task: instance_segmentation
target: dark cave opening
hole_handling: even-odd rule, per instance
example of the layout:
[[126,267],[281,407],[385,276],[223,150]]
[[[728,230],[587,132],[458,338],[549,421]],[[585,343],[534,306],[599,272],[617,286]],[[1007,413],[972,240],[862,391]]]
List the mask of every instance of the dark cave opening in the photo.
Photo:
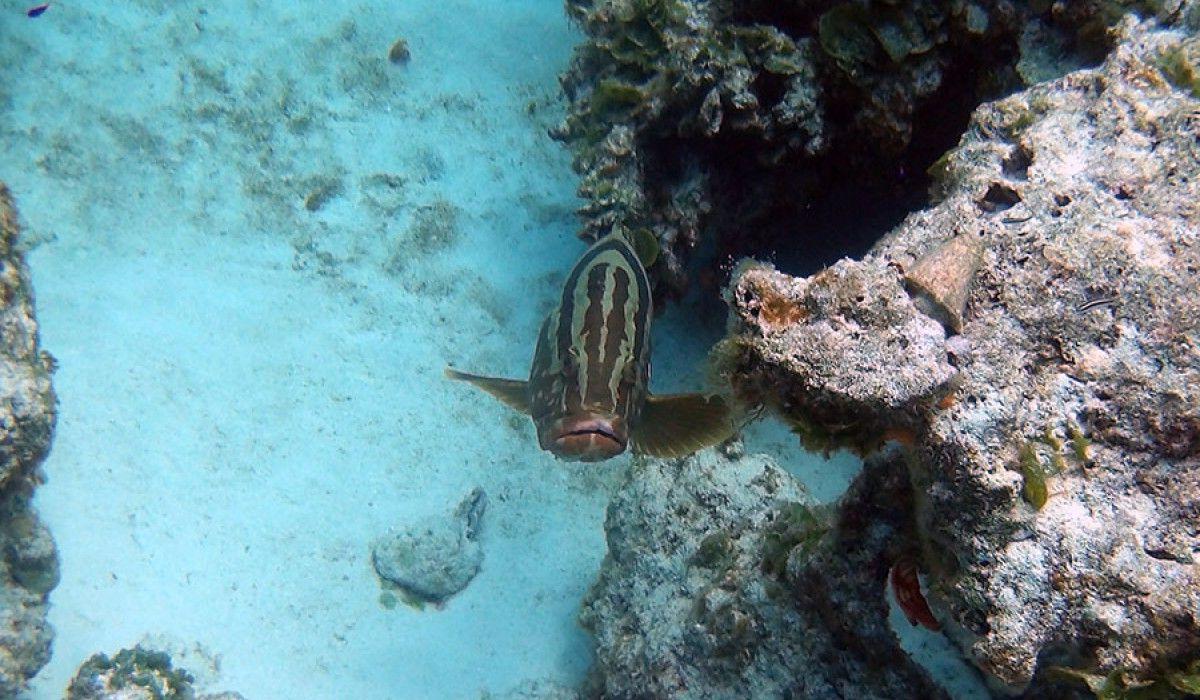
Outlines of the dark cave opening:
[[[654,173],[677,183],[690,163],[710,174],[708,194],[715,207],[705,223],[704,241],[716,241],[695,252],[690,266],[703,282],[715,273],[723,286],[733,262],[745,256],[767,261],[789,274],[806,277],[844,257],[863,257],[876,242],[902,222],[907,215],[930,205],[930,166],[959,142],[977,105],[1017,86],[1010,80],[997,80],[998,68],[1015,62],[1016,46],[993,46],[965,49],[945,68],[939,89],[921,101],[912,119],[912,137],[899,153],[887,155],[866,134],[849,127],[838,131],[838,139],[823,156],[810,157],[792,152],[775,161],[772,153],[780,144],[765,142],[761,137],[727,129],[711,139],[664,139],[653,145],[652,163],[669,164],[670,172]],[[849,90],[828,105],[827,119],[849,124],[862,97]],[[761,98],[780,94],[779,86],[755,84]]]

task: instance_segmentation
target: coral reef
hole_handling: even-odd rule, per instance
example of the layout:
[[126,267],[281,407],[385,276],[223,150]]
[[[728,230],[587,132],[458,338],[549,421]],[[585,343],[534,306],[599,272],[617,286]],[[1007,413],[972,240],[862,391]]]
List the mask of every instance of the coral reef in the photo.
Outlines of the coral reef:
[[902,471],[880,463],[867,470],[846,498],[835,522],[813,505],[797,481],[762,455],[741,455],[738,443],[676,461],[650,460],[635,462],[607,512],[608,553],[598,580],[582,606],[581,622],[596,637],[596,662],[586,694],[615,698],[711,698],[756,697],[859,698],[942,697],[941,691],[902,653],[888,625],[884,588],[891,551],[907,517],[906,502],[895,495],[906,485]]
[[194,679],[187,671],[174,668],[170,656],[164,652],[144,648],[140,645],[130,649],[123,649],[111,658],[103,653],[95,654],[81,665],[66,691],[66,700],[245,700],[239,693],[231,692],[197,695],[193,687]]
[[[1165,29],[1129,16],[1106,38],[1115,46],[1100,67],[1077,71],[978,108],[960,144],[937,163],[936,205],[908,217],[861,262],[844,262],[805,281],[746,266],[731,286],[733,336],[726,343],[726,371],[741,391],[821,427],[852,415],[875,432],[887,428],[907,413],[908,470],[915,495],[915,542],[931,581],[930,602],[944,628],[1001,693],[1065,694],[1072,676],[1123,688],[1162,678],[1186,679],[1200,649],[1200,517],[1200,286],[1200,103],[1183,77],[1197,66],[1195,31]],[[965,289],[962,299],[934,290],[943,310],[921,326],[911,314],[930,298],[930,284],[911,284],[926,257],[965,237],[979,263],[954,266],[935,289]],[[764,320],[764,290],[805,311]],[[854,299],[853,311],[814,305],[812,288],[832,284],[827,296]],[[880,308],[894,308],[893,317],[875,325],[860,319]],[[844,342],[844,366],[834,368],[825,352]],[[905,277],[913,302],[898,298]],[[1196,19],[1195,4],[1173,10]]]
[[869,452],[888,431],[915,430],[920,407],[948,384],[955,371],[946,358],[943,327],[920,312],[905,291],[899,271],[876,260],[857,262],[844,260],[810,278],[795,279],[762,265],[743,264],[736,273],[730,297],[742,335],[754,341],[738,344],[737,389],[749,403],[768,403],[787,415],[803,417],[805,426],[818,425],[831,436],[828,444],[808,440],[809,448],[850,446]]
[[[864,253],[881,229],[890,228],[923,197],[927,167],[960,136],[972,109],[982,101],[1100,60],[1111,43],[1106,30],[1131,8],[1170,21],[1194,21],[1195,3],[1094,1],[1070,3],[1030,3],[1006,1],[858,0],[784,3],[744,0],[566,0],[567,11],[587,35],[561,82],[571,107],[566,120],[553,134],[571,146],[581,182],[583,236],[595,239],[615,229],[652,232],[660,241],[662,253],[650,272],[663,298],[683,292],[689,281],[688,259],[705,239],[712,240],[719,262],[733,252],[804,250],[808,266],[831,262],[844,253]],[[1192,80],[1185,69],[1174,72],[1183,80]]]
[[55,400],[51,385],[53,358],[40,349],[28,271],[18,247],[19,223],[8,187],[0,183],[0,554],[0,584],[0,696],[11,697],[49,660],[52,630],[46,621],[46,596],[58,584],[59,572],[55,544],[30,503],[34,489],[41,482],[40,466],[49,449],[55,421]]
[[[381,537],[372,547],[372,559],[375,570],[385,585],[399,590],[409,603],[419,607],[427,602],[440,604],[466,587],[478,572],[484,557],[479,539],[482,518],[486,509],[487,499],[482,489],[476,488],[468,494],[451,515],[426,519]],[[394,605],[394,599],[389,599],[386,592],[381,599],[386,606]]]

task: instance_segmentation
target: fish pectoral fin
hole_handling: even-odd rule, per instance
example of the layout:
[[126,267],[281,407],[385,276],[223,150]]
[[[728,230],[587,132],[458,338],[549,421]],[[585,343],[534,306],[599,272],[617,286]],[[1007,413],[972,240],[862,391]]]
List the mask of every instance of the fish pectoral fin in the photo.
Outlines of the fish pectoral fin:
[[635,453],[662,458],[678,458],[717,444],[729,438],[737,431],[732,413],[727,403],[719,397],[692,393],[648,397],[640,415],[632,440],[632,446]]
[[530,401],[527,381],[488,377],[466,373],[447,367],[445,373],[446,378],[467,382],[485,391],[513,409],[525,414],[530,414]]

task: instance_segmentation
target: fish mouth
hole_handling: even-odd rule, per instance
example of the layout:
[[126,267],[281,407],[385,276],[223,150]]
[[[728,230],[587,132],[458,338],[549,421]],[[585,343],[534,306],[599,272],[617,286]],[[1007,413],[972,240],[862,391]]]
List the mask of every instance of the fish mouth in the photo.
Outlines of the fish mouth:
[[626,441],[618,434],[611,421],[603,419],[593,418],[577,421],[563,426],[563,430],[553,439],[554,452],[561,457],[583,461],[599,461],[613,457],[623,452],[626,448]]

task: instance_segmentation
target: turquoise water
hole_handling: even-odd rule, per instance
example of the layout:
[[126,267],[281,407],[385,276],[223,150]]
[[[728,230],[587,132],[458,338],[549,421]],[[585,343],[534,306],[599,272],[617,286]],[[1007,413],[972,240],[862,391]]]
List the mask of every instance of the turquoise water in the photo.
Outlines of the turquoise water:
[[[30,690],[32,698],[57,698],[84,659],[142,642],[170,651],[206,691],[237,690],[249,698],[468,698],[542,680],[569,687],[582,681],[590,662],[590,642],[574,618],[604,555],[603,511],[624,462],[570,466],[537,450],[531,427],[501,406],[441,377],[444,365],[511,376],[526,375],[536,328],[582,245],[575,235],[576,179],[565,150],[545,135],[564,113],[556,83],[578,38],[556,0],[181,4],[147,1],[120,3],[56,3],[36,21],[15,10],[0,14],[0,129],[4,171],[23,213],[43,344],[58,360],[59,426],[36,503],[59,545],[63,579],[50,598],[55,653]],[[482,572],[442,609],[381,606],[368,544],[390,527],[447,510],[477,485],[489,493]],[[696,387],[700,359],[723,325],[690,326],[688,308],[675,307],[656,326],[656,391]],[[775,453],[823,500],[835,499],[859,466],[844,454],[828,462],[800,452],[784,430],[768,424],[753,428],[749,448]],[[411,47],[407,66],[387,61],[398,37]]]

